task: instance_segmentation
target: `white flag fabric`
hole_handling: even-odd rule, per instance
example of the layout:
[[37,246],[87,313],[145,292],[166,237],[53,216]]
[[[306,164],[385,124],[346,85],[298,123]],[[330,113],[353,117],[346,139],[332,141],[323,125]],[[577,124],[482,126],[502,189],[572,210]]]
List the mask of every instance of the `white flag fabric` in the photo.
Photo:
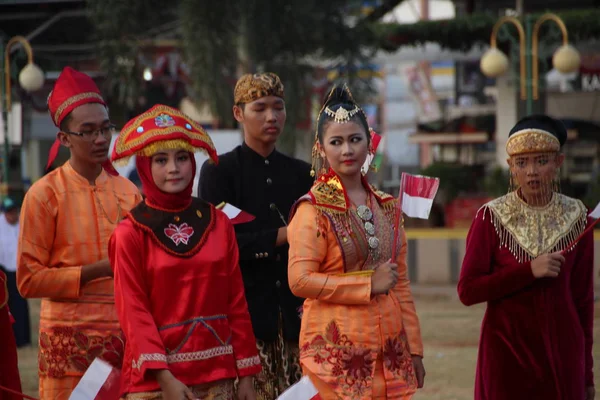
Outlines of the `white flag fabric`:
[[88,368],[80,381],[71,394],[68,400],[118,400],[120,396],[120,371],[98,358],[96,358]]
[[440,182],[438,178],[402,173],[401,181],[400,194],[402,211],[408,216],[414,218],[428,219],[433,203],[433,201],[438,190]]
[[225,213],[234,225],[249,222],[256,218],[252,215],[228,203],[223,202],[216,207],[216,208],[220,210]]
[[289,388],[276,399],[278,400],[322,400],[316,388],[312,383],[308,376],[304,376],[301,380],[296,383]]
[[600,203],[598,203],[594,209],[589,215],[589,217],[596,219],[600,219]]

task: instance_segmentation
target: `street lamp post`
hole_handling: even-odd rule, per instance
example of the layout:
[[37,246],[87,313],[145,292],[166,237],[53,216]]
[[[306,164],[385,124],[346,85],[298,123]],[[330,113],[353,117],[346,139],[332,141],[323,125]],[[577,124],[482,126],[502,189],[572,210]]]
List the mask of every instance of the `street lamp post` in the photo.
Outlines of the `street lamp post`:
[[520,88],[521,99],[526,101],[526,115],[531,115],[533,111],[533,101],[539,99],[539,62],[538,58],[539,32],[541,25],[547,21],[555,21],[562,33],[563,44],[554,54],[552,60],[553,65],[559,72],[566,73],[576,71],[580,64],[580,56],[576,49],[569,44],[567,28],[561,18],[554,14],[548,13],[539,17],[534,24],[533,19],[530,15],[525,17],[525,30],[519,18],[508,16],[500,18],[493,27],[490,43],[491,47],[483,56],[480,62],[480,68],[487,77],[498,77],[507,71],[509,64],[508,58],[502,51],[497,48],[497,35],[500,27],[507,23],[513,24],[517,29],[519,37]]
[[[10,144],[8,120],[8,115],[12,109],[11,93],[10,53],[13,46],[17,44],[21,44],[25,50],[27,55],[27,65],[23,68],[19,74],[19,82],[22,88],[28,92],[32,92],[40,89],[44,83],[44,73],[33,61],[33,54],[32,49],[28,41],[22,36],[15,36],[8,41],[4,50],[4,80],[0,79],[3,84],[3,98],[4,100],[0,106],[2,110],[2,116],[4,123],[4,132],[0,133],[4,135],[3,158],[2,169],[3,175],[3,179],[0,190],[0,198],[5,198],[8,194],[9,166]],[[2,50],[2,44],[0,41],[0,54]]]

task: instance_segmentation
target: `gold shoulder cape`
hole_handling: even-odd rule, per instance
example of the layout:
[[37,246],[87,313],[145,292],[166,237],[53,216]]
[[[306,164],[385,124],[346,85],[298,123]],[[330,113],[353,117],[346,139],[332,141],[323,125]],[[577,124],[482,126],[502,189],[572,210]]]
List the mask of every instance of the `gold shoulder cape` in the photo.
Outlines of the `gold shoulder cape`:
[[532,207],[527,205],[514,191],[486,204],[480,209],[485,220],[488,211],[500,241],[500,247],[507,247],[519,262],[530,261],[545,253],[565,250],[585,229],[587,218],[587,210],[581,201],[556,193],[554,194],[550,203],[543,207]]
[[[321,176],[313,185],[307,195],[301,197],[293,208],[291,213],[293,214],[297,205],[303,201],[309,201],[317,210],[319,216],[324,215],[328,216],[334,225],[343,226],[347,225],[348,213],[351,207],[351,203],[339,178],[336,174],[331,172]],[[374,195],[377,201],[384,211],[390,222],[394,223],[397,210],[397,202],[394,197],[386,193],[376,189],[365,181],[365,185]],[[318,218],[319,235],[323,233],[321,218]]]

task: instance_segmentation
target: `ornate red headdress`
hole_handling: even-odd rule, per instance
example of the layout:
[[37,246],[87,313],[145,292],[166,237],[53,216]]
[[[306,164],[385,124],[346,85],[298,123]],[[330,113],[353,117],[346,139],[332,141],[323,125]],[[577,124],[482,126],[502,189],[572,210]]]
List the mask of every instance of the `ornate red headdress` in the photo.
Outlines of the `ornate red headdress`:
[[[77,71],[67,65],[56,80],[54,87],[49,96],[47,102],[50,115],[56,127],[60,127],[61,123],[67,115],[77,107],[89,103],[98,103],[107,106],[95,82],[87,75]],[[50,151],[46,169],[49,168],[57,156],[60,145],[59,139],[57,138]],[[114,175],[118,175],[108,160],[103,166],[108,172]]]
[[214,163],[218,163],[218,158],[216,150],[210,137],[199,124],[178,110],[164,105],[157,105],[128,122],[123,128],[117,139],[110,159],[119,163],[127,163],[132,155],[151,156],[163,149],[182,149],[192,152],[205,151]]

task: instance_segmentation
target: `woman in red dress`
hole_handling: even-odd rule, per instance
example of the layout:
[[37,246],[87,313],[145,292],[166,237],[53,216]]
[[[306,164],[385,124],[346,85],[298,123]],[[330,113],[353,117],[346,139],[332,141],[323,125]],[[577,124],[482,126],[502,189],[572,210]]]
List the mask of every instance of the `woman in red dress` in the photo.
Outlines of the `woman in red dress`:
[[109,256],[115,275],[115,301],[120,322],[126,338],[126,345],[122,376],[122,391],[125,399],[207,399],[216,400],[233,399],[234,380],[238,379],[238,399],[254,400],[253,377],[261,368],[246,302],[238,261],[238,250],[233,227],[227,216],[213,206],[192,196],[192,188],[196,167],[193,152],[203,149],[215,163],[219,161],[210,138],[198,124],[180,112],[167,106],[158,105],[127,123],[115,143],[112,160],[125,160],[136,154],[136,167],[142,182],[145,201],[136,206],[117,227],[109,242]]
[[582,234],[590,222],[586,208],[581,202],[558,193],[558,172],[565,156],[559,152],[568,137],[563,124],[546,116],[534,116],[521,119],[511,131],[506,145],[512,185],[509,193],[483,206],[476,215],[467,238],[467,246],[458,287],[459,297],[466,306],[487,301],[487,310],[482,324],[475,387],[475,400],[517,400],[521,399],[568,400],[590,400],[595,398],[592,367],[593,294],[593,231],[587,232],[575,247],[570,244]]

